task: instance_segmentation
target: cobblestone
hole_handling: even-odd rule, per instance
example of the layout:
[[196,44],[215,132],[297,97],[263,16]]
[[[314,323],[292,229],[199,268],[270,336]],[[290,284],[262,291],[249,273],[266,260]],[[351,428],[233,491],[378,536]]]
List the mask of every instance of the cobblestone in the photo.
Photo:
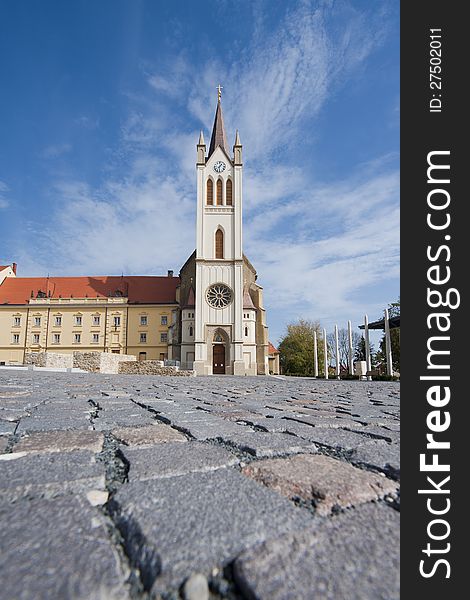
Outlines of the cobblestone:
[[104,438],[102,433],[94,431],[53,431],[49,432],[34,433],[22,437],[20,441],[14,446],[14,452],[34,453],[57,452],[67,452],[79,450],[88,450],[95,453],[102,451]]
[[86,500],[67,496],[51,500],[22,500],[16,503],[13,511],[0,508],[0,519],[2,530],[0,546],[0,563],[1,597],[20,600],[46,600],[72,598],[76,600],[104,599],[123,600],[129,598],[125,583],[129,572],[109,538],[106,521],[98,510],[91,507]]
[[234,572],[236,580],[247,597],[259,600],[284,600],[302,598],[320,598],[324,600],[398,600],[400,596],[399,589],[399,518],[396,512],[386,507],[371,504],[363,506],[322,522],[306,531],[270,541],[247,551],[236,560]]
[[129,481],[141,481],[188,474],[194,472],[206,472],[238,464],[239,460],[232,454],[223,449],[198,442],[189,444],[173,443],[147,448],[124,448],[122,452],[129,465]]
[[393,494],[397,491],[397,485],[384,477],[377,474],[368,473],[335,459],[320,455],[298,455],[290,458],[258,461],[247,466],[242,470],[244,474],[289,498],[298,497],[305,501],[314,501],[318,514],[327,515],[335,508],[343,508],[382,498],[386,495]]
[[124,427],[111,430],[112,434],[121,442],[129,446],[152,446],[156,444],[171,442],[186,442],[187,438],[176,430],[168,426],[161,424],[152,424],[152,425],[140,427]]
[[20,498],[32,498],[36,497],[49,498],[67,493],[85,493],[90,490],[95,489],[103,490],[105,485],[104,467],[95,461],[93,454],[85,451],[60,454],[54,453],[31,455],[24,453],[3,454],[0,458],[0,503],[14,502]]
[[155,600],[207,597],[207,587],[199,589],[196,582],[207,582],[213,600],[322,598],[326,600],[398,598],[399,466],[399,385],[395,383],[254,377],[170,377],[0,370],[0,522],[3,544],[0,562],[2,593],[9,598],[58,600],[64,598]]

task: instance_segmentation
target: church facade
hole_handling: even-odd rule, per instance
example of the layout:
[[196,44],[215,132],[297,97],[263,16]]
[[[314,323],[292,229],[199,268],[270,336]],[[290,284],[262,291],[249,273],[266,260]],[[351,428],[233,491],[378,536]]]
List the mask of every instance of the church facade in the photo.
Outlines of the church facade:
[[27,352],[52,351],[56,352],[99,351],[136,355],[139,360],[155,359],[177,361],[183,369],[194,369],[197,375],[227,374],[240,375],[265,375],[279,372],[279,354],[269,342],[262,288],[257,282],[257,272],[243,252],[243,172],[242,147],[237,130],[233,147],[228,146],[224,125],[219,87],[218,101],[210,143],[207,150],[202,131],[196,149],[196,182],[197,186],[196,249],[181,268],[178,278],[170,270],[166,277],[139,276],[103,277],[16,277],[16,264],[0,267],[0,363],[21,364]]
[[242,145],[237,131],[233,147],[229,149],[226,137],[219,88],[219,94],[213,128],[208,151],[201,131],[196,150],[197,195],[196,250],[182,267],[180,274],[180,310],[170,330],[169,354],[188,368],[192,368],[200,375],[217,374],[252,375],[269,373],[269,344],[262,288],[257,283],[257,274],[253,266],[243,253],[243,174]]

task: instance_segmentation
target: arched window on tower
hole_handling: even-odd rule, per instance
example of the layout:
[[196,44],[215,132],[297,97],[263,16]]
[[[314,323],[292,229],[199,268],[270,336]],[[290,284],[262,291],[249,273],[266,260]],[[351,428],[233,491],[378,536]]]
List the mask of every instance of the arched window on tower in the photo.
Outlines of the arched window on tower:
[[218,205],[222,205],[222,180],[220,179],[217,180],[216,189],[217,190],[216,203]]
[[222,230],[218,229],[216,232],[215,237],[215,258],[218,259],[223,259],[224,257],[224,235]]
[[213,205],[213,182],[210,178],[207,180],[206,197],[206,204],[209,205]]
[[232,180],[230,179],[228,179],[226,183],[226,205],[231,206],[232,206]]

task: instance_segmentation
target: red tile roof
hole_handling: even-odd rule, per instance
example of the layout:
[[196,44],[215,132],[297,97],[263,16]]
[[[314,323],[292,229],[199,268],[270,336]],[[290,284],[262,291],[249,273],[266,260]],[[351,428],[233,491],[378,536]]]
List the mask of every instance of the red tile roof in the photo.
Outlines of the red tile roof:
[[0,265],[0,271],[7,268],[11,266],[12,265]]
[[0,304],[27,304],[31,298],[31,291],[34,298],[38,297],[38,291],[42,292],[46,296],[68,298],[88,298],[117,296],[121,295],[128,298],[130,303],[142,303],[157,304],[176,303],[176,288],[180,282],[179,277],[155,276],[103,276],[101,277],[58,277],[6,278],[0,286]]
[[274,346],[271,342],[269,342],[268,351],[268,353],[269,355],[274,354],[278,354],[280,353]]

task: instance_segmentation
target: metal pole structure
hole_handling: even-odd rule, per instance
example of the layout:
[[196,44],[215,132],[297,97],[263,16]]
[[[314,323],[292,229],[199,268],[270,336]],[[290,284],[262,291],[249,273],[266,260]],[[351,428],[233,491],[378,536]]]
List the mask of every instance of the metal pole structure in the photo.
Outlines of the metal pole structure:
[[324,373],[325,379],[328,379],[328,353],[327,344],[326,329],[323,329],[324,352]]
[[387,369],[387,375],[390,376],[392,375],[392,359],[391,344],[388,309],[385,309],[385,333],[386,347]]
[[[369,334],[368,321],[368,317],[369,316],[365,315],[364,320],[364,330],[365,350],[366,368],[367,372],[371,372],[371,366],[370,343]],[[372,380],[372,377],[369,375],[367,375],[367,380]]]
[[352,327],[351,322],[352,321],[348,320],[348,334],[349,356],[349,375],[352,376],[353,374],[354,369],[353,362],[353,354],[352,333]]
[[335,370],[337,379],[340,379],[340,370],[339,349],[338,328],[338,327],[339,326],[335,325],[335,341],[336,361],[336,366]]
[[319,374],[318,369],[318,356],[317,337],[317,333],[318,332],[314,331],[314,377],[317,378]]

